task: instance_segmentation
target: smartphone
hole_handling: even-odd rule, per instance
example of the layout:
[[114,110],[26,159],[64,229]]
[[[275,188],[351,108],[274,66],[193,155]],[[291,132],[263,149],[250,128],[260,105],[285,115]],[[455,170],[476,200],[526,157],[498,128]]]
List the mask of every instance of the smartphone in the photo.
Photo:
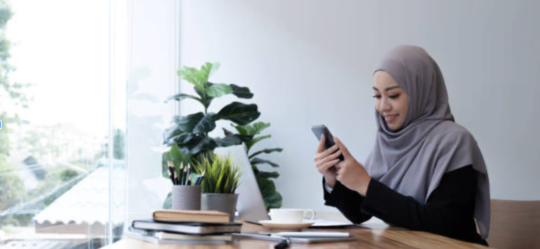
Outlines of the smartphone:
[[[332,135],[328,128],[324,125],[316,125],[311,128],[313,132],[319,141],[320,141],[322,135],[324,135],[326,139],[325,144],[325,149],[327,149],[335,145],[335,143]],[[344,159],[344,158],[342,154],[338,157],[342,162]]]

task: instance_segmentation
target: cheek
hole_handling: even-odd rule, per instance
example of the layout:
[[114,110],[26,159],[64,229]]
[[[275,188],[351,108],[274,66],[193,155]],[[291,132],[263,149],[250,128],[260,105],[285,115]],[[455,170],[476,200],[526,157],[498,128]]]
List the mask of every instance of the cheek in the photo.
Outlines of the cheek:
[[400,104],[399,102],[400,106],[400,113],[403,117],[403,119],[404,119],[407,113],[408,109],[408,100],[406,101],[402,101]]
[[378,99],[376,99],[375,103],[375,107],[378,113],[379,112],[380,114],[380,100]]

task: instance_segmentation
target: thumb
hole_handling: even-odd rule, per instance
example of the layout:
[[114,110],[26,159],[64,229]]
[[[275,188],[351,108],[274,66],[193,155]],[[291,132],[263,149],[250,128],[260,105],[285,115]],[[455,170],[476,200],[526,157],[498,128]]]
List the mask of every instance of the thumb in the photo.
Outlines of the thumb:
[[345,158],[349,158],[352,157],[352,156],[345,145],[343,144],[339,138],[335,137],[334,136],[334,140],[342,152],[342,153]]

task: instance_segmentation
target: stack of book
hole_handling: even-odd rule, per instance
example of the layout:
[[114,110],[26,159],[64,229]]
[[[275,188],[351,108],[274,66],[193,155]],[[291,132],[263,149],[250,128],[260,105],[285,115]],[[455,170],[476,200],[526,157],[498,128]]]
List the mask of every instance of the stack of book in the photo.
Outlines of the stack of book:
[[229,222],[229,214],[216,211],[171,210],[158,210],[153,212],[153,218],[146,220],[134,220],[130,229],[129,237],[142,240],[156,244],[218,244],[226,244],[232,240],[231,233],[240,233],[242,223]]

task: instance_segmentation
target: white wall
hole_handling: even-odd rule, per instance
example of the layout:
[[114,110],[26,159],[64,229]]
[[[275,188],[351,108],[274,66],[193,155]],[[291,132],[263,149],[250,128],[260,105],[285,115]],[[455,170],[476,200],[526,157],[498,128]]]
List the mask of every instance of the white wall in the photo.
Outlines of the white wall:
[[[310,0],[280,1],[208,1],[183,1],[181,8],[180,60],[182,65],[199,66],[206,61],[218,61],[223,65],[212,81],[248,86],[256,95],[252,101],[258,104],[262,114],[260,120],[272,122],[272,126],[268,131],[274,137],[259,145],[266,148],[278,146],[285,148],[283,152],[269,157],[281,165],[277,186],[284,198],[284,207],[295,207],[323,209],[321,178],[312,162],[317,141],[310,130],[311,125],[324,123],[343,140],[359,161],[363,161],[372,148],[375,133],[374,111],[371,87],[373,69],[388,49],[400,44],[412,44],[423,46],[439,63],[445,76],[452,109],[457,121],[469,129],[477,139],[486,159],[490,176],[492,197],[510,199],[540,199],[540,184],[537,178],[540,174],[538,141],[540,136],[537,131],[540,120],[540,86],[537,73],[540,68],[540,31],[538,27],[540,2],[524,1],[317,1]],[[196,104],[184,101],[183,113],[191,113]],[[214,112],[223,105],[224,101],[214,103]],[[190,86],[183,82],[182,90],[190,93]]]

